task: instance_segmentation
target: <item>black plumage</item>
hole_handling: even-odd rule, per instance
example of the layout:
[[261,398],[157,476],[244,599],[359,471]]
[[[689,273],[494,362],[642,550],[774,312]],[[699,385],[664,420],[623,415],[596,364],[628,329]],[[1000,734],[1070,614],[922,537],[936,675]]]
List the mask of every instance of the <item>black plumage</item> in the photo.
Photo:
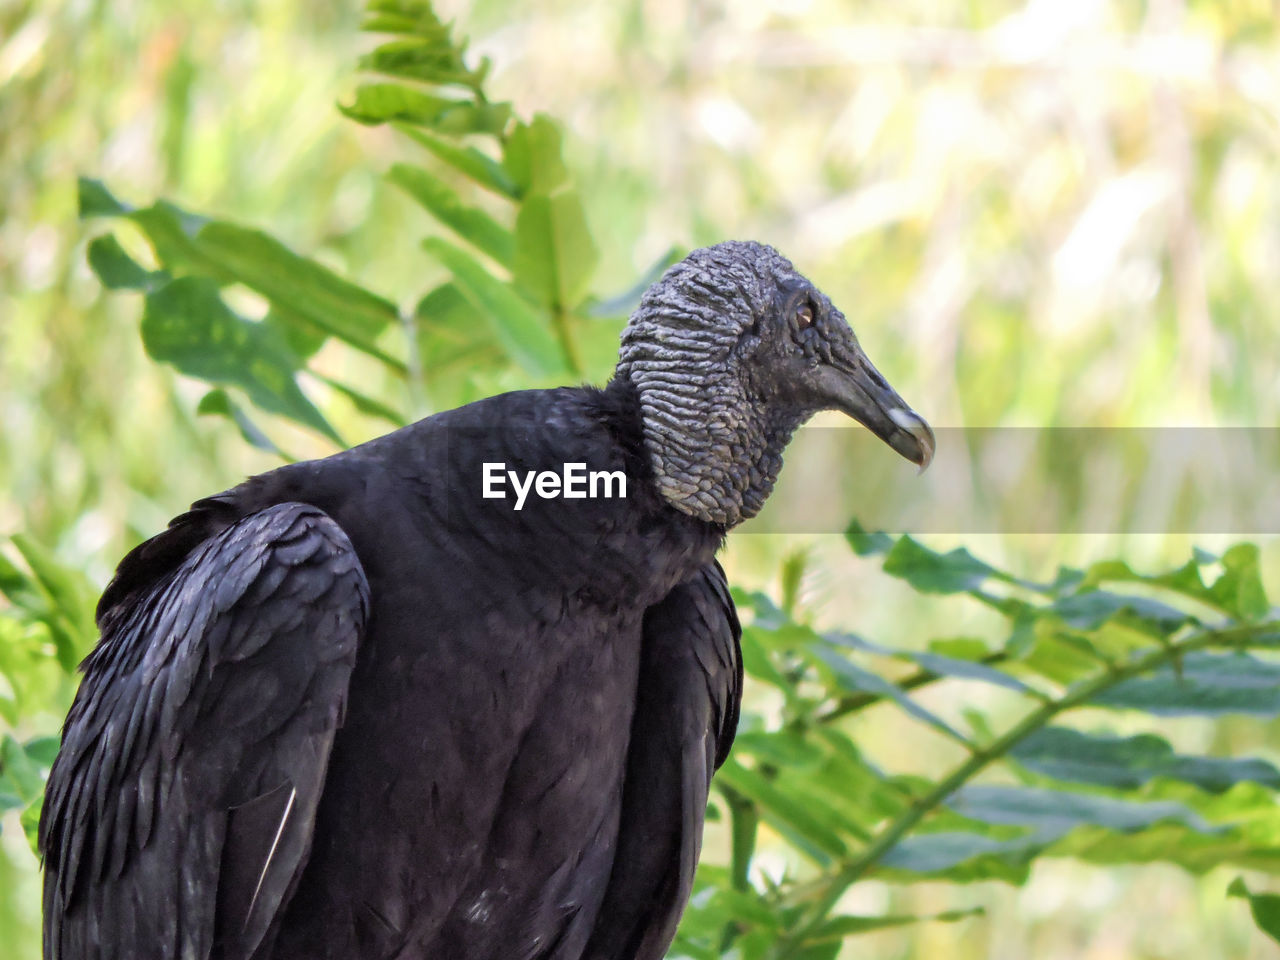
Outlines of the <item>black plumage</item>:
[[[197,504],[123,559],[97,610],[102,639],[88,660],[51,777],[39,837],[45,861],[45,955],[50,958],[500,958],[661,958],[690,894],[711,776],[733,742],[741,690],[738,622],[715,554],[728,528],[764,502],[791,431],[817,408],[847,408],[904,454],[927,463],[933,437],[868,365],[839,313],[769,247],[729,243],[694,253],[651,290],[629,327],[618,372],[607,387],[514,392],[445,412],[328,459],[285,466]],[[518,471],[560,470],[566,462],[626,475],[625,498],[486,499],[481,476],[492,461]],[[838,367],[852,387],[831,388],[825,367]]]

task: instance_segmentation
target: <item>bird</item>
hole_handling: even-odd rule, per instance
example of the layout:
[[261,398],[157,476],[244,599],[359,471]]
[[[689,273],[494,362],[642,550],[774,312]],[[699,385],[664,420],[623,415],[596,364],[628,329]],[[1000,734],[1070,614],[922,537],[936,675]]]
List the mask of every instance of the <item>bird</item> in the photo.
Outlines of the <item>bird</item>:
[[[656,960],[666,953],[691,893],[712,777],[734,740],[743,686],[739,623],[717,552],[731,529],[760,511],[776,482],[789,438],[817,411],[843,410],[923,470],[934,454],[934,433],[871,365],[843,314],[779,252],[761,242],[729,241],[693,251],[648,287],[622,333],[618,364],[608,384],[508,392],[437,414],[327,458],[287,464],[201,500],[123,558],[96,608],[100,639],[86,659],[47,786],[37,839],[43,862],[43,950],[47,960],[407,958],[458,960]],[[583,470],[620,481],[591,497]],[[518,510],[499,479],[529,493]]]

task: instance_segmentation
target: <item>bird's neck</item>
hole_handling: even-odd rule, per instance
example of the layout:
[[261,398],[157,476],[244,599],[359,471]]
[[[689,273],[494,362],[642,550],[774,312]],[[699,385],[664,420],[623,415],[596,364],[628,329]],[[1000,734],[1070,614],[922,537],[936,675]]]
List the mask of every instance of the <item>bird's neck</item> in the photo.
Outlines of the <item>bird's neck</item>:
[[621,364],[613,383],[626,383],[634,389],[645,449],[655,487],[664,500],[680,512],[728,528],[758,514],[772,490],[782,465],[782,452],[799,422],[771,423],[744,392],[737,377],[726,371],[697,382],[674,371],[625,369]]

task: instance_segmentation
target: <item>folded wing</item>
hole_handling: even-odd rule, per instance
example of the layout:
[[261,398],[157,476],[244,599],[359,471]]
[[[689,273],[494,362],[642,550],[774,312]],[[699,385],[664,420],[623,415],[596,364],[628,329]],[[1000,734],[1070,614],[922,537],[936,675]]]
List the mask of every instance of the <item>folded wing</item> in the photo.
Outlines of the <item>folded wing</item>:
[[690,896],[699,853],[711,776],[727,756],[737,725],[742,683],[739,624],[720,564],[713,562],[646,612],[637,698],[628,753],[618,847],[606,894],[585,955],[589,960],[660,960],[665,954]]
[[287,503],[212,525],[202,540],[198,512],[181,517],[174,528],[135,551],[134,565],[147,564],[144,581],[111,588],[100,612],[101,642],[84,664],[85,675],[64,729],[62,746],[50,777],[39,831],[44,864],[44,953],[49,960],[121,960],[138,957],[246,960],[266,944],[306,862],[334,732],[341,722],[348,683],[368,610],[368,584],[352,547],[341,527],[314,506]]

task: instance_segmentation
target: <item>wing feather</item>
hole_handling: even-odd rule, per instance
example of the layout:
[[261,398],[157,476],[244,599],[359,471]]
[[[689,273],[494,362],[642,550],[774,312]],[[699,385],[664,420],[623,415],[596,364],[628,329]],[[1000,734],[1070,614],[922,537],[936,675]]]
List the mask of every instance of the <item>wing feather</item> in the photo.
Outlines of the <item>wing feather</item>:
[[[102,640],[83,666],[85,675],[65,726],[61,750],[51,772],[39,833],[45,864],[45,954],[48,960],[123,960],[134,957],[246,960],[266,943],[305,863],[333,736],[341,721],[347,687],[368,608],[368,585],[350,542],[339,526],[317,508],[295,503],[278,504],[238,520],[226,517],[227,504],[215,497],[127,557],[99,609]],[[192,529],[205,522],[204,540]]]
[[739,624],[720,564],[713,562],[646,612],[635,712],[628,753],[617,849],[605,897],[584,956],[590,960],[659,960],[665,954],[690,895],[700,849],[711,775],[727,756],[736,730],[742,683]]

